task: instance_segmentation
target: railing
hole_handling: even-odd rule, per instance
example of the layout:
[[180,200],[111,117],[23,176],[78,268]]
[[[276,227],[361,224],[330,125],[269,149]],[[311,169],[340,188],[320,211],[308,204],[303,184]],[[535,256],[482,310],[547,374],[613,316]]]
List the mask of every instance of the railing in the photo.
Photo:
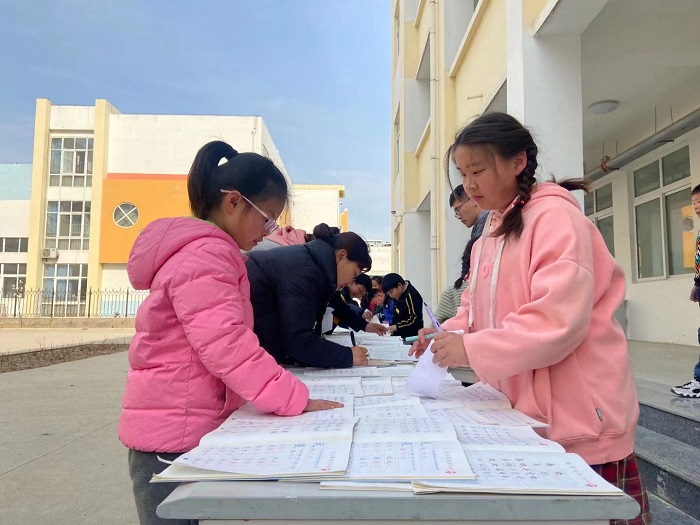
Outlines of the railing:
[[135,317],[138,308],[148,295],[149,291],[137,291],[126,289],[116,290],[89,290],[82,293],[74,294],[49,290],[17,290],[0,296],[0,317],[64,317],[103,318],[107,317],[120,318]]

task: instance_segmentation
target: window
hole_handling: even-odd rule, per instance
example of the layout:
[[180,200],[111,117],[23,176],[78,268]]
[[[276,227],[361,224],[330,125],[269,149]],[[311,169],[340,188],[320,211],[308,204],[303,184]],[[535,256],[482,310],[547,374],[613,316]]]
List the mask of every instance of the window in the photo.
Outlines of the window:
[[10,298],[23,295],[26,278],[26,264],[4,263],[6,264],[0,264],[0,281],[2,284],[2,298]]
[[26,253],[28,250],[28,238],[0,238],[0,252],[15,253]]
[[137,207],[130,203],[120,203],[114,210],[113,215],[113,219],[116,224],[121,227],[126,228],[132,227],[138,221],[139,215]]
[[612,183],[608,183],[592,191],[584,196],[584,207],[585,213],[594,223],[601,233],[608,249],[613,256],[615,255],[614,236],[613,200],[612,189]]
[[87,201],[48,201],[47,206],[47,217],[45,235],[45,248],[55,248],[67,250],[89,250],[91,202]]
[[691,203],[689,147],[685,146],[633,172],[635,222],[637,246],[637,276],[641,279],[685,274],[694,272],[694,238],[692,228],[692,220],[693,212]]
[[49,186],[67,186],[88,187],[92,186],[93,160],[93,137],[52,137],[51,142],[51,148],[49,172]]
[[87,292],[87,264],[45,264],[44,269],[42,304],[42,316],[66,317],[84,315]]

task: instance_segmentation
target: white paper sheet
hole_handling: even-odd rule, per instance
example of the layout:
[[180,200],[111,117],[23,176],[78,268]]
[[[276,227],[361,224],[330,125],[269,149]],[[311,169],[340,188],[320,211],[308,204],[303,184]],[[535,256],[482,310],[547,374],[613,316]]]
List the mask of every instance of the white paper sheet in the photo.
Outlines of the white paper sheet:
[[175,464],[184,465],[221,472],[227,472],[248,478],[303,476],[313,475],[320,476],[344,472],[347,467],[351,441],[332,441],[330,442],[320,442],[288,444],[267,444],[240,446],[208,447],[198,447],[176,459]]
[[516,426],[473,425],[454,420],[452,423],[457,433],[457,437],[466,452],[481,450],[544,452],[565,452],[564,448],[556,442],[543,438],[528,426]]
[[419,360],[407,381],[406,388],[407,392],[412,393],[422,396],[433,398],[437,397],[440,384],[447,373],[447,369],[439,367],[437,364],[433,363],[433,356],[431,348],[434,341],[431,340],[430,344]]
[[354,443],[377,442],[442,441],[456,440],[457,436],[454,426],[447,419],[441,418],[381,418],[363,417],[355,426],[352,438]]
[[474,475],[458,442],[454,441],[444,441],[440,442],[406,442],[374,443],[353,443],[346,478],[359,480],[378,479],[389,481],[411,479],[454,479],[458,478],[473,479]]

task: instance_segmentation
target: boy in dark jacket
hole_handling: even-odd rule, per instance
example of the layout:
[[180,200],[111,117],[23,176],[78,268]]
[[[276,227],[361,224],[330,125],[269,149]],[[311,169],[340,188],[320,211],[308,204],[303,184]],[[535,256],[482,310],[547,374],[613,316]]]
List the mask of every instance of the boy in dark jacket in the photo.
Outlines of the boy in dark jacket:
[[394,301],[394,312],[392,322],[393,323],[389,328],[389,332],[393,335],[397,335],[405,338],[418,335],[418,331],[423,327],[423,299],[416,289],[411,285],[409,281],[405,281],[399,274],[391,273],[384,276],[382,283],[382,288],[385,294],[389,295]]

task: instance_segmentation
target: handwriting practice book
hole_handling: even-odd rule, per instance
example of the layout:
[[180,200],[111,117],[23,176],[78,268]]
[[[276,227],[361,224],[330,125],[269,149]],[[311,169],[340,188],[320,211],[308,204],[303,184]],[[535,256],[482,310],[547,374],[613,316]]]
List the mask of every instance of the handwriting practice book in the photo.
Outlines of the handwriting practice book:
[[450,420],[457,434],[457,438],[466,452],[483,450],[506,451],[549,452],[564,452],[564,448],[556,442],[541,437],[528,426],[509,426],[475,425],[455,420]]
[[475,481],[416,481],[412,483],[415,493],[448,492],[478,492],[527,494],[596,495],[621,495],[623,492],[600,477],[578,455],[565,453],[540,453],[497,451],[474,451],[466,454],[476,477]]
[[362,377],[302,377],[298,378],[308,387],[311,398],[326,398],[325,396],[337,394],[351,394],[354,396],[363,396],[362,381]]

